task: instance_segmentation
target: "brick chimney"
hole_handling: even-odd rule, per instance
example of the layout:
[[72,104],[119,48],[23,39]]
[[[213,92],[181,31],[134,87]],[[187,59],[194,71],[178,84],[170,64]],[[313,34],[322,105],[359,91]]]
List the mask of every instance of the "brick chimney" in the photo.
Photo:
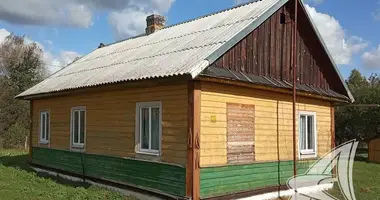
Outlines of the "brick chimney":
[[165,17],[160,15],[156,15],[155,14],[148,16],[146,19],[147,25],[146,30],[146,34],[148,35],[153,33],[163,28],[164,28],[165,24]]

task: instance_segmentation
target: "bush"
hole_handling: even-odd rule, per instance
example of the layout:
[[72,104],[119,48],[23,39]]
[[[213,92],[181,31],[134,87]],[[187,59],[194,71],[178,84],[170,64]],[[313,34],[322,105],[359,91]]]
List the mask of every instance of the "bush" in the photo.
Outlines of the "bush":
[[24,148],[25,146],[26,137],[27,137],[29,131],[28,127],[24,127],[26,126],[21,124],[17,122],[11,126],[8,130],[8,131],[3,134],[2,143],[2,148]]

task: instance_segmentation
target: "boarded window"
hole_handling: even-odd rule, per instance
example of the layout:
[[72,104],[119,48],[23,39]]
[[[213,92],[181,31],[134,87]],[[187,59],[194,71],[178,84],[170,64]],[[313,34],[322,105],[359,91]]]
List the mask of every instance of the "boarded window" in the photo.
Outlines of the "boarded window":
[[254,105],[234,104],[227,103],[227,157],[228,163],[232,164],[241,163],[249,163],[255,161],[255,139],[254,117],[255,119]]

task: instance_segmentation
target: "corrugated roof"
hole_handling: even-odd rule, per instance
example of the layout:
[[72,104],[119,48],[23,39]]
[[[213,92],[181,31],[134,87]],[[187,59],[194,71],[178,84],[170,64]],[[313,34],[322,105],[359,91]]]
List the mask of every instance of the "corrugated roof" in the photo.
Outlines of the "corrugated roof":
[[189,74],[194,77],[199,74],[202,70],[209,66],[210,62],[207,58],[250,25],[261,17],[274,7],[279,7],[284,4],[285,0],[262,0],[246,4],[176,25],[170,26],[154,33],[149,35],[144,35],[112,44],[96,50],[54,74],[40,83],[17,96],[20,97],[65,90],[119,82],[124,81]]
[[[106,84],[135,80],[183,75],[190,75],[194,78],[247,35],[265,21],[289,0],[260,0],[240,5],[229,9],[214,13],[178,24],[169,26],[159,31],[149,35],[141,35],[122,41],[111,44],[96,50],[54,74],[40,83],[17,96],[17,98],[26,98],[35,95]],[[300,1],[301,8],[305,10],[322,45],[329,56],[334,68],[346,90],[349,98],[353,102],[354,100],[349,90],[316,27],[308,14],[302,1]],[[286,82],[276,82],[276,84],[288,87]],[[269,81],[263,78],[263,82]],[[234,76],[241,76],[239,73]],[[317,90],[313,87],[312,91]],[[327,91],[319,91],[323,93]]]

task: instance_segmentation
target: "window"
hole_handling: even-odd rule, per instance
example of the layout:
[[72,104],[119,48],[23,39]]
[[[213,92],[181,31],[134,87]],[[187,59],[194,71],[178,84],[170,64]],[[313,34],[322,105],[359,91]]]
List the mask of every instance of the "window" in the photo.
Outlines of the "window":
[[162,109],[161,102],[145,102],[143,103],[137,103],[136,108],[136,137],[138,140],[138,152],[145,153],[153,154],[157,155],[160,154],[161,144],[161,134],[162,130],[161,125],[161,118]]
[[71,146],[75,148],[83,148],[85,143],[86,125],[86,112],[85,107],[74,107],[76,108],[72,108],[71,119]]
[[316,142],[317,140],[316,135],[317,137],[316,130],[316,115],[317,114],[313,113],[302,112],[299,116],[299,138],[300,144],[299,142],[300,152],[300,156],[301,158],[310,157],[315,157],[316,155],[316,149],[317,145]]
[[46,144],[49,143],[50,127],[50,117],[49,112],[45,111],[41,112],[40,113],[40,143]]

